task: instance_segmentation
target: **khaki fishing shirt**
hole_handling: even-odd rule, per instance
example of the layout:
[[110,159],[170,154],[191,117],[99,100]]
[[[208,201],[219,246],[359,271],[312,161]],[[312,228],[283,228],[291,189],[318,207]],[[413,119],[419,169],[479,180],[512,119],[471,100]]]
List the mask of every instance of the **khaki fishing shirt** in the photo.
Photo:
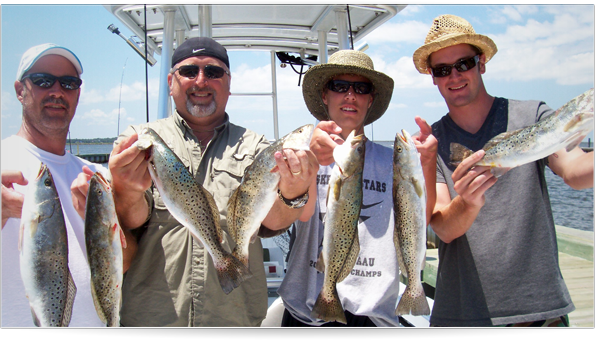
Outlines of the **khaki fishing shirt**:
[[[152,188],[152,194],[147,196],[151,212],[150,217],[143,227],[136,229],[140,234],[137,254],[124,278],[121,322],[122,326],[207,326],[212,327],[235,326],[259,326],[266,314],[268,304],[266,276],[264,272],[262,247],[259,238],[250,247],[249,268],[254,276],[226,295],[221,288],[209,253],[168,211],[156,188]],[[176,154],[195,177],[214,197],[220,213],[220,224],[224,234],[223,247],[230,252],[235,244],[228,232],[226,219],[228,199],[240,184],[245,168],[251,164],[257,154],[269,145],[265,137],[231,123],[227,114],[225,123],[216,128],[214,137],[207,146],[203,154],[198,141],[185,121],[175,112],[170,117],[136,127],[130,127],[121,135],[128,136],[146,126],[153,128]],[[261,235],[272,236],[279,234],[262,227]]]

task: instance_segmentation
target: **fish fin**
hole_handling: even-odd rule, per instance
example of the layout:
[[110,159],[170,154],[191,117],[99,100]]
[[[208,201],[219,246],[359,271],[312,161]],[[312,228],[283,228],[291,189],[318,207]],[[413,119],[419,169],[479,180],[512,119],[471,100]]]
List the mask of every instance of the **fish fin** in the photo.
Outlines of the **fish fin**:
[[463,160],[473,154],[474,152],[468,148],[458,143],[451,143],[450,146],[450,165],[454,166],[458,166]]
[[[335,182],[333,187],[328,189],[332,189],[332,193],[334,196],[335,201],[338,201],[340,197],[341,189],[343,185],[343,179],[339,177],[336,182]],[[328,205],[328,194],[327,196],[327,207]]]
[[565,141],[570,143],[566,146],[566,151],[569,152],[579,145],[586,135],[582,134],[578,133],[574,134],[568,138]]
[[123,249],[127,248],[127,241],[124,233],[121,227],[119,225],[118,227],[120,235],[120,239],[121,243]]
[[279,168],[276,164],[270,171],[270,173],[274,173],[279,171]]
[[215,264],[220,285],[225,294],[229,294],[234,289],[240,286],[240,284],[253,276],[248,267],[235,257],[230,254],[225,254],[219,262]]
[[[406,279],[407,277],[407,273],[403,256],[400,245],[399,238],[398,228],[400,227],[395,224],[394,228],[393,244],[394,242],[395,250],[397,255],[397,259],[399,267],[402,276],[403,275]],[[396,211],[395,214],[397,214]]]
[[423,183],[415,178],[411,178],[413,186],[414,186],[416,194],[422,199],[425,194],[425,183]]
[[23,244],[24,238],[24,234],[25,226],[21,221],[21,224],[19,228],[19,235],[18,248],[20,254],[22,251]]
[[337,282],[342,282],[351,272],[356,262],[359,255],[360,247],[358,235],[357,228],[356,228],[354,240],[351,247],[350,251],[344,263],[340,273],[337,279]]
[[223,242],[223,233],[220,226],[220,214],[215,201],[211,193],[207,190],[201,185],[199,185],[200,191],[201,189],[204,194],[206,198],[213,217],[219,243]]
[[30,308],[32,314],[33,322],[36,327],[41,327],[41,323],[35,312],[33,308],[31,306],[31,310]]
[[233,240],[237,243],[237,233],[236,212],[239,200],[240,187],[238,186],[234,191],[228,201],[227,212],[228,210],[227,217],[227,221],[228,231]]
[[[320,319],[329,322],[336,321],[345,324],[347,324],[345,313],[338,295],[335,284],[332,288],[325,288],[327,286],[323,286],[321,291],[318,296],[310,315],[313,318]],[[333,291],[327,292],[330,289]],[[325,297],[329,297],[328,299]]]
[[75,283],[73,279],[70,271],[68,271],[68,277],[67,298],[65,303],[65,307],[62,321],[61,326],[66,327],[68,326],[71,320],[74,301],[77,290]]
[[563,129],[564,132],[568,132],[570,130],[574,128],[579,124],[581,124],[583,120],[582,115],[582,113],[578,113],[574,115],[566,124]]
[[490,170],[491,173],[497,178],[501,177],[503,175],[511,169],[512,168],[506,167],[508,168],[500,167],[492,167]]
[[395,315],[407,315],[409,314],[417,316],[422,315],[430,315],[430,310],[423,287],[420,280],[417,284],[414,290],[408,283],[398,303],[395,311]]
[[325,271],[325,264],[322,250],[317,260],[315,268],[316,268],[316,270],[322,273],[326,272]]
[[254,243],[257,238],[258,238],[259,228],[252,234],[252,236],[250,238],[249,242],[252,243]]

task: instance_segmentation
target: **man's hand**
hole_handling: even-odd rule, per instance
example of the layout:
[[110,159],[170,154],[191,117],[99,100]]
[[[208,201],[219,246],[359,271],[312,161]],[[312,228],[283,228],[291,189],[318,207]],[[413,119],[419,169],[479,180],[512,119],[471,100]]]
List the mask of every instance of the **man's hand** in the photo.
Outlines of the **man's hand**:
[[24,195],[14,190],[13,184],[23,185],[27,185],[28,182],[20,171],[15,171],[10,170],[1,172],[2,180],[2,227],[3,229],[8,219],[12,217],[15,218],[21,218],[22,209],[24,200]]
[[85,217],[86,202],[89,186],[89,182],[94,173],[88,166],[83,166],[82,171],[75,179],[71,185],[71,190],[72,202],[75,209],[79,215],[84,221]]
[[310,144],[310,149],[316,157],[319,164],[324,166],[332,164],[334,162],[333,153],[334,148],[338,145],[340,145],[345,141],[341,138],[340,134],[342,130],[334,121],[322,121],[315,127]]
[[485,203],[485,192],[496,183],[497,179],[491,172],[489,166],[472,166],[485,156],[485,150],[479,150],[461,162],[455,170],[452,175],[455,190],[467,206],[481,208]]

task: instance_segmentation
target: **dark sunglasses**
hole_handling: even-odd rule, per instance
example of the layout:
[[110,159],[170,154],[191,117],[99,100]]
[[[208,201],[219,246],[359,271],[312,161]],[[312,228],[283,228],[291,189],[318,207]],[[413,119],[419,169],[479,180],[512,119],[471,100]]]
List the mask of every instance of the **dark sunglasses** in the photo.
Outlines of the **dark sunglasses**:
[[80,78],[72,76],[67,76],[57,77],[53,75],[45,73],[34,73],[23,76],[21,82],[28,77],[34,85],[44,88],[51,88],[57,80],[61,87],[68,90],[76,90],[80,88],[82,81]]
[[348,91],[350,87],[353,87],[355,93],[360,94],[369,94],[372,90],[373,86],[372,83],[366,82],[350,82],[342,80],[330,80],[327,84],[327,88],[332,91],[340,93],[344,93]]
[[455,63],[451,65],[447,65],[439,66],[431,68],[433,77],[445,77],[450,75],[453,67],[459,72],[465,72],[475,67],[479,60],[479,55],[465,59],[460,60]]
[[[198,65],[184,65],[174,69],[172,73],[178,71],[180,75],[187,78],[192,79],[196,78],[199,74],[200,68]],[[206,65],[204,68],[204,75],[209,79],[217,79],[221,78],[225,74],[230,74],[228,71],[221,67],[213,65]]]

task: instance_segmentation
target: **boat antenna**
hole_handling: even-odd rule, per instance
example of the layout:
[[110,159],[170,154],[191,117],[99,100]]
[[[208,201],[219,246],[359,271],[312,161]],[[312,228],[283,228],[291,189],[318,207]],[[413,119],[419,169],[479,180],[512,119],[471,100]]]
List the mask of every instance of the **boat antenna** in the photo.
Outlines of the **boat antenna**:
[[351,47],[352,51],[354,49],[353,36],[351,21],[350,16],[350,12],[349,5],[347,5],[347,11],[349,26],[350,37],[351,43]]
[[[148,82],[148,62],[146,58],[145,68],[145,72],[146,94],[146,121],[148,124],[149,120],[149,103]],[[147,19],[146,10],[147,12],[146,4],[144,4],[144,39],[145,54],[146,56],[148,52],[147,29]]]
[[127,61],[128,58],[126,58],[123,68],[122,72],[120,88],[119,100],[118,113],[117,133],[117,137],[118,136],[120,135],[119,131],[120,121],[121,103],[121,95],[123,82],[123,78],[126,65]]

